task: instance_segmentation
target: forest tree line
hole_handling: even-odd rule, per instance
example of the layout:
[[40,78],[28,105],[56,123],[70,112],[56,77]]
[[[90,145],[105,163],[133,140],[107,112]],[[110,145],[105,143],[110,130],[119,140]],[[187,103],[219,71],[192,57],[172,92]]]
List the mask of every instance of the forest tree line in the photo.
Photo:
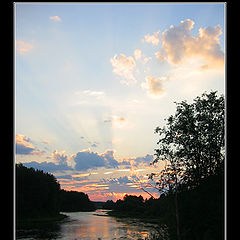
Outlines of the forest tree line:
[[[181,186],[178,194],[179,216],[181,235],[181,240],[209,239],[218,240],[224,239],[224,174],[217,174],[204,179],[202,182],[197,188],[189,190],[186,186]],[[149,221],[153,221],[161,226],[167,226],[170,239],[177,239],[176,226],[175,197],[173,192],[169,192],[161,195],[158,199],[151,198],[145,200],[142,196],[128,195],[124,196],[123,200],[120,199],[115,202],[109,199],[102,208],[113,210],[108,215],[119,217],[134,217]]]
[[33,219],[53,217],[59,215],[60,211],[91,211],[95,210],[94,204],[90,201],[88,195],[84,193],[80,192],[72,191],[67,191],[60,188],[60,185],[52,174],[44,172],[41,170],[37,170],[33,168],[28,168],[20,164],[16,164],[16,214],[17,220],[26,219]]

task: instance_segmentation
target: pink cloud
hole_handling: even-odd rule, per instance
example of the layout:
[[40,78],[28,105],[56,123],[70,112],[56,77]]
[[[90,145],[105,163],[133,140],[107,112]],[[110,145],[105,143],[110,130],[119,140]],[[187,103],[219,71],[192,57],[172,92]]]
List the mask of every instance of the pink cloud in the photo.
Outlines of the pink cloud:
[[58,16],[50,16],[49,19],[54,21],[57,22],[61,22],[62,21],[60,17]]

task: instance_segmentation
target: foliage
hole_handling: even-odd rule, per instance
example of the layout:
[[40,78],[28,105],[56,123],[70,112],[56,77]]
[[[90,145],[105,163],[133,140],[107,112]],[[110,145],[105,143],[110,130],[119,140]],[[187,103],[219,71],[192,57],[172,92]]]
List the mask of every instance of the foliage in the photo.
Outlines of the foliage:
[[61,190],[60,185],[52,174],[46,173],[42,171],[32,168],[28,168],[20,164],[16,164],[16,214],[17,220],[23,220],[31,219],[32,222],[35,219],[52,219],[57,216],[60,217],[59,212],[62,211],[90,211],[95,210],[93,203],[89,200],[88,195],[81,192],[69,191]]
[[17,164],[16,167],[16,215],[18,219],[25,218],[36,218],[40,217],[53,216],[59,213],[60,201],[59,203],[60,191],[60,186],[57,182],[56,178],[52,174],[46,173],[42,171],[31,168],[24,167],[22,164]]
[[94,206],[93,202],[90,201],[88,195],[82,192],[72,191],[61,190],[60,194],[61,198],[61,202],[60,207],[61,211],[65,212],[84,211],[91,211],[95,210],[95,206]]
[[[179,219],[181,234],[181,240],[199,240],[203,239],[220,240],[224,240],[224,174],[223,173],[210,176],[205,178],[197,188],[189,189],[185,186],[180,185],[179,188],[178,198],[179,204]],[[157,199],[151,198],[144,200],[140,197],[130,195],[126,195],[123,200],[117,200],[114,204],[113,211],[108,214],[117,217],[129,217],[138,218],[159,224],[159,231],[167,227],[169,239],[177,239],[176,227],[175,204],[175,193],[167,193],[163,194]]]
[[[167,120],[166,126],[156,128],[155,133],[159,134],[160,138],[157,143],[159,147],[155,151],[155,159],[152,164],[154,164],[159,161],[165,161],[166,167],[158,174],[151,173],[148,178],[158,177],[157,184],[161,192],[166,192],[168,197],[174,196],[175,213],[176,219],[175,224],[172,225],[168,223],[169,228],[176,225],[176,238],[180,239],[190,234],[190,239],[200,236],[207,231],[208,237],[212,238],[216,236],[217,230],[212,230],[211,224],[218,228],[218,233],[223,231],[223,213],[224,208],[223,203],[223,182],[218,182],[219,186],[215,184],[215,188],[220,187],[219,191],[220,195],[216,200],[217,195],[213,195],[206,191],[200,194],[202,190],[206,189],[205,184],[213,184],[211,179],[218,178],[223,179],[224,163],[224,96],[217,97],[216,92],[210,92],[209,94],[205,93],[200,97],[195,98],[192,104],[189,104],[185,101],[178,103],[175,115],[171,115]],[[211,221],[206,225],[199,221],[203,215],[202,221],[206,218]],[[214,217],[209,217],[209,212],[214,216],[218,213],[219,221]],[[194,194],[197,199],[192,202],[188,202],[189,197],[192,201]],[[210,205],[219,199],[218,206]],[[171,213],[165,219],[166,223],[171,217]],[[196,219],[195,225],[192,225],[192,219]],[[203,196],[208,196],[207,201],[203,200]],[[191,210],[190,214],[186,218],[189,208]],[[216,239],[223,237],[222,233]],[[194,217],[191,212],[194,212]]]
[[141,196],[128,195],[126,194],[123,199],[124,200],[117,200],[115,205],[114,208],[117,211],[121,211],[130,213],[130,214],[134,212],[134,213],[141,212],[143,210],[144,206],[144,201],[142,196],[140,195]]
[[102,208],[105,209],[111,210],[114,209],[115,205],[115,203],[111,200],[107,200],[104,204]]
[[217,97],[216,92],[210,92],[209,94],[205,93],[200,97],[194,99],[193,103],[189,104],[185,101],[178,103],[175,115],[171,115],[167,120],[166,127],[157,127],[154,132],[159,134],[160,138],[158,142],[159,147],[155,151],[156,158],[153,162],[153,164],[159,161],[168,161],[167,172],[171,171],[172,175],[167,178],[167,181],[176,180],[176,178],[188,184],[189,187],[194,187],[198,186],[203,178],[213,175],[222,169],[224,157],[224,96]]

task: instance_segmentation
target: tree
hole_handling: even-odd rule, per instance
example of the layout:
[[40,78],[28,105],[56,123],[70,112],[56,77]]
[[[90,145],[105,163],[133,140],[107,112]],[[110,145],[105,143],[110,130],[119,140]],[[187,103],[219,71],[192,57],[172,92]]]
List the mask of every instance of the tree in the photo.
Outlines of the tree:
[[16,214],[18,219],[31,218],[45,217],[56,216],[59,214],[59,208],[60,200],[59,202],[60,192],[60,186],[56,179],[52,174],[46,173],[42,171],[31,168],[26,167],[21,164],[16,164]]
[[159,134],[160,138],[158,142],[159,148],[155,149],[155,155],[156,157],[153,164],[159,161],[167,161],[169,168],[182,176],[181,180],[183,181],[192,187],[199,185],[202,179],[208,176],[216,174],[220,171],[223,171],[224,149],[224,96],[217,97],[216,92],[210,92],[209,94],[205,93],[195,99],[191,105],[184,101],[177,103],[177,109],[175,115],[168,117],[166,127],[161,128],[157,127],[154,132]]
[[180,239],[178,201],[178,189],[180,184],[187,186],[188,189],[193,189],[200,185],[203,180],[208,177],[223,172],[224,154],[224,96],[217,97],[217,93],[212,91],[209,94],[205,93],[200,97],[195,98],[192,104],[188,104],[185,100],[179,103],[176,103],[177,107],[175,115],[171,115],[167,120],[166,126],[156,128],[155,133],[159,134],[160,138],[157,143],[159,147],[155,151],[155,158],[152,164],[162,161],[166,161],[166,167],[158,174],[153,173],[149,175],[149,179],[158,176],[157,183],[160,191],[167,191],[175,195],[176,223],[177,233],[178,239]]
[[36,219],[48,217],[54,217],[59,216],[60,211],[91,211],[95,210],[94,204],[89,199],[88,195],[82,192],[70,191],[66,191],[60,188],[60,185],[54,175],[32,168],[28,168],[24,166],[20,163],[21,164],[16,164],[16,215],[18,220],[29,219]]
[[105,204],[104,204],[102,208],[105,209],[111,210],[114,209],[115,205],[115,203],[111,200],[107,200]]
[[60,211],[66,212],[85,211],[94,211],[95,209],[93,202],[91,202],[87,194],[86,194],[82,192],[72,191],[68,191],[61,189],[60,192],[61,201],[60,206]]
[[126,194],[123,199],[124,200],[117,200],[114,207],[115,210],[120,211],[131,213],[137,213],[142,212],[142,211],[144,207],[144,200],[142,196],[140,195],[141,196],[130,195]]

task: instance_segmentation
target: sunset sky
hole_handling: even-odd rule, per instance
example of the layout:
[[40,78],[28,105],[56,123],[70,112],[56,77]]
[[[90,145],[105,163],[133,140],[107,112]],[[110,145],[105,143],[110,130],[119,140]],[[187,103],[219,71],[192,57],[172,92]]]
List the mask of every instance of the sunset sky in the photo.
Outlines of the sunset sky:
[[150,187],[146,174],[160,170],[164,165],[150,166],[158,138],[154,131],[157,126],[164,126],[166,118],[175,112],[176,106],[174,102],[186,100],[190,102],[205,91],[217,90],[220,95],[225,93],[225,3],[204,4],[142,3],[91,3],[67,3],[15,3],[15,32],[15,159],[17,163],[21,162],[26,166],[44,170],[54,174],[63,189],[81,191],[88,194],[91,200],[120,199],[125,194],[135,194],[150,197],[139,188],[144,187],[155,196],[159,196],[157,190]]

